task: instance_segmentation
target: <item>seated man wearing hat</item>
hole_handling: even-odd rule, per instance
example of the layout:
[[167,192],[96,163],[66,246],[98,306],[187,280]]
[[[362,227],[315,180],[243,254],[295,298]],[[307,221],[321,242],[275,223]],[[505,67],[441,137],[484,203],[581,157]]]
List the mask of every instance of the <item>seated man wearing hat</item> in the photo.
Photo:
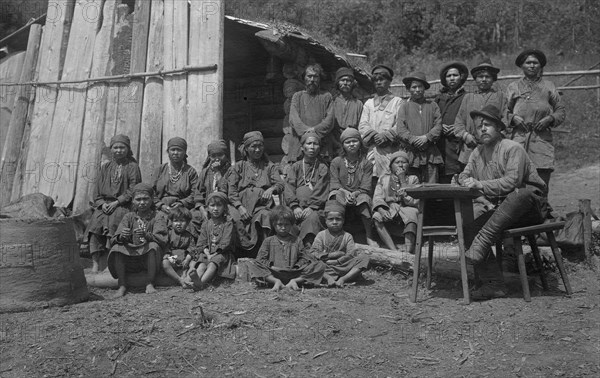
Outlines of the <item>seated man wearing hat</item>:
[[323,68],[318,64],[313,64],[306,67],[304,75],[306,90],[296,92],[292,97],[289,118],[289,122],[292,129],[293,140],[290,144],[288,152],[288,163],[294,163],[302,157],[300,138],[308,131],[314,131],[323,142],[321,153],[327,159],[332,159],[333,148],[330,136],[333,126],[332,97],[330,93],[320,89],[321,80],[324,76]]
[[477,145],[475,124],[470,116],[470,112],[481,109],[487,105],[493,105],[500,110],[503,123],[507,125],[507,101],[504,93],[500,90],[496,90],[493,85],[497,80],[500,69],[493,66],[489,58],[486,58],[470,71],[476,83],[477,89],[472,93],[467,93],[464,97],[462,103],[455,120],[454,130],[456,137],[460,139],[463,143],[459,157],[459,162],[465,164],[468,162],[470,154]]
[[362,114],[363,106],[362,102],[353,96],[353,91],[357,84],[354,75],[353,69],[348,67],[341,67],[336,72],[335,82],[336,88],[339,93],[335,98],[333,102],[333,129],[331,133],[331,139],[333,144],[335,156],[339,156],[342,151],[342,146],[340,142],[340,135],[348,128],[358,129],[359,122]]
[[551,129],[559,125],[565,120],[566,114],[558,91],[553,83],[542,78],[543,68],[546,64],[546,56],[541,50],[529,49],[522,52],[516,59],[515,64],[522,69],[524,77],[508,85],[507,92],[509,118],[513,127],[511,138],[522,144],[535,165],[540,177],[549,185],[551,173],[554,169],[554,148],[552,144],[552,134]]
[[389,90],[394,73],[391,68],[383,65],[376,65],[372,71],[373,80],[375,87],[376,93],[372,99],[367,100],[364,106],[359,125],[359,130],[365,144],[369,149],[367,157],[374,165],[373,174],[374,177],[379,177],[389,171],[389,155],[399,150],[400,146],[395,128],[398,109],[403,100],[401,98],[394,95]]
[[436,144],[442,133],[441,115],[438,105],[431,100],[425,98],[425,90],[430,88],[430,84],[427,82],[425,74],[421,72],[417,72],[403,79],[406,88],[410,93],[410,98],[399,107],[397,119],[397,131],[399,139],[403,142],[404,148],[412,154],[412,168],[419,177],[421,182],[438,183],[438,171],[443,163],[441,154]]
[[480,190],[485,199],[475,202],[475,220],[473,226],[479,230],[473,242],[466,253],[468,263],[473,264],[483,285],[472,293],[472,299],[486,299],[505,296],[506,292],[503,277],[495,261],[485,264],[492,247],[501,238],[503,231],[509,228],[522,227],[543,223],[549,213],[545,195],[547,188],[524,149],[519,143],[504,138],[502,132],[505,128],[499,109],[492,105],[487,105],[482,109],[469,112],[476,126],[477,137],[481,143],[473,152],[466,167],[459,177],[459,184]]

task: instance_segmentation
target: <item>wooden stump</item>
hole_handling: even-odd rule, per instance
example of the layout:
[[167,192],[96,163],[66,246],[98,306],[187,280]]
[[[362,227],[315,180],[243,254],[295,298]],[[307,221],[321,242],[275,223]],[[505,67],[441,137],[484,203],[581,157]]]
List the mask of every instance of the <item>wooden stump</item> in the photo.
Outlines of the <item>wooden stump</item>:
[[0,313],[7,312],[27,311],[50,306],[61,306],[87,300],[89,294],[79,256],[79,248],[70,218],[61,219],[0,219],[0,237],[2,244],[0,251]]

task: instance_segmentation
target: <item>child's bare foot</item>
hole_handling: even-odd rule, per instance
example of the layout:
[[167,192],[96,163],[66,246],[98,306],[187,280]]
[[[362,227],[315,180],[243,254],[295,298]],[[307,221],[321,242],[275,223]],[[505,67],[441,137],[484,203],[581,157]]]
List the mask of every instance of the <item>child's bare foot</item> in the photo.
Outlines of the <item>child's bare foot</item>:
[[332,287],[335,286],[336,282],[336,281],[333,277],[329,276],[325,278],[327,279],[327,285],[328,287]]
[[123,297],[126,293],[126,287],[121,285],[113,297],[114,298],[119,298]]
[[275,283],[272,289],[272,291],[278,291],[284,288],[285,288],[285,287],[281,281]]
[[187,281],[184,277],[181,277],[179,280],[180,285],[184,288],[190,288],[192,287],[192,283]]
[[340,287],[338,288],[343,288],[345,284],[345,282],[343,278],[341,278],[336,281],[335,282],[335,286]]
[[191,280],[192,281],[194,290],[201,290],[203,285],[202,284],[201,280],[198,274],[195,270],[194,270],[189,273],[189,277]]
[[300,287],[298,285],[295,280],[291,280],[286,286],[286,287],[295,291],[300,291]]
[[372,247],[379,247],[379,244],[374,240],[370,238],[367,238],[367,244]]
[[158,291],[154,288],[153,284],[150,283],[146,285],[146,290],[144,291],[148,294],[153,294],[157,292]]
[[99,271],[99,266],[98,262],[94,261],[93,260],[93,264],[91,269],[91,273],[98,273]]

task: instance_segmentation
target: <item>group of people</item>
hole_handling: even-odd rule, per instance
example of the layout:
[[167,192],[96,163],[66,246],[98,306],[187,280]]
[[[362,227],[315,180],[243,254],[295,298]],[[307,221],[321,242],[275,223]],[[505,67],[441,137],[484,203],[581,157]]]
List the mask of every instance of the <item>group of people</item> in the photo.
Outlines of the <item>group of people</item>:
[[[408,195],[405,190],[422,182],[454,183],[479,189],[482,194],[475,207],[476,224],[466,226],[481,229],[466,255],[482,272],[489,251],[504,229],[517,223],[541,222],[547,216],[546,196],[553,160],[550,128],[559,125],[566,116],[554,84],[541,78],[547,57],[539,50],[526,50],[517,57],[515,64],[523,69],[524,78],[510,85],[506,95],[494,87],[499,70],[487,60],[470,70],[478,89],[470,94],[462,89],[469,72],[464,64],[452,61],[439,72],[443,88],[434,100],[424,96],[430,86],[424,74],[418,72],[402,79],[411,96],[407,101],[390,93],[393,72],[388,66],[376,65],[371,72],[376,94],[364,104],[351,94],[357,83],[351,68],[340,68],[335,75],[337,97],[319,89],[324,70],[318,64],[307,66],[304,76],[306,89],[292,95],[289,120],[294,137],[287,154],[288,167],[279,167],[265,154],[264,139],[259,130],[246,133],[240,146],[242,159],[230,165],[225,140],[213,141],[208,147],[208,157],[199,173],[186,163],[187,142],[181,138],[172,138],[167,144],[168,161],[156,170],[153,184],[143,183],[127,137],[119,134],[111,139],[112,161],[101,168],[93,204],[94,212],[87,234],[96,272],[101,252],[109,250],[108,269],[119,282],[118,296],[125,295],[128,273],[146,271],[148,293],[154,292],[154,278],[160,269],[182,285],[201,289],[217,276],[234,278],[236,257],[255,255],[249,266],[252,279],[271,284],[277,290],[286,286],[295,290],[305,283],[342,286],[368,267],[369,259],[356,253],[352,235],[343,228],[347,220],[360,220],[368,245],[378,246],[374,231],[385,248],[399,249],[392,234],[402,232],[408,251],[414,252],[418,201]],[[504,295],[502,282],[488,279],[479,290],[487,297]]]

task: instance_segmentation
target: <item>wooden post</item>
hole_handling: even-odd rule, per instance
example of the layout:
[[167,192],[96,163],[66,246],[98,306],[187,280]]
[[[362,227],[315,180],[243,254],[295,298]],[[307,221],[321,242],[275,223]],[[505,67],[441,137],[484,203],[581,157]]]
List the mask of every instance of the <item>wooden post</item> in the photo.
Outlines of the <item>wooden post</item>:
[[579,199],[579,210],[583,215],[583,231],[584,247],[586,259],[588,263],[592,264],[592,257],[593,255],[591,243],[592,229],[592,222],[591,199]]
[[[30,86],[19,86],[17,92],[7,134],[0,167],[0,206],[8,204],[11,198],[13,183],[21,150],[21,146],[27,114],[30,105],[31,93],[34,89]],[[26,54],[19,82],[23,83],[31,81],[34,77],[41,37],[42,25],[35,24],[30,27]]]
[[[15,101],[15,97],[17,93],[18,87],[0,87],[0,154],[2,154],[11,117]],[[0,81],[5,82],[19,82],[26,53],[24,52],[20,52],[5,58],[0,67]]]
[[[82,85],[64,86],[59,87],[59,94],[48,140],[48,146],[44,163],[55,166],[51,177],[40,182],[40,192],[44,193],[53,198],[57,207],[67,207],[73,200],[76,182],[76,178],[86,101],[87,84]],[[85,79],[89,77],[94,48],[95,37],[101,20],[102,0],[78,0],[76,4],[61,80],[72,80]]]
[[[187,65],[188,51],[188,2],[175,0],[164,0],[164,38],[163,51],[165,69],[182,68]],[[173,137],[187,138],[187,82],[186,75],[172,75],[164,78],[163,85],[163,124],[162,141],[163,161],[167,161],[166,149],[168,140]],[[206,2],[191,2],[196,3],[204,4]]]
[[[142,174],[142,181],[150,183],[154,181],[153,175],[155,170],[161,163],[161,153],[162,143],[161,139],[163,112],[163,80],[159,77],[151,77],[146,79],[144,90],[140,136],[139,163]],[[152,0],[151,9],[151,16],[149,30],[146,66],[146,70],[152,72],[156,72],[163,69],[163,15],[164,5],[163,0]]]
[[[58,94],[56,86],[42,86],[37,86],[29,140],[29,145],[23,177],[21,194],[28,194],[40,192],[40,183],[47,179],[48,173],[44,162]],[[39,54],[40,64],[40,70],[38,75],[39,81],[59,81],[66,52],[65,45],[69,37],[71,22],[73,15],[75,0],[52,1],[48,7],[48,17],[43,30],[42,41]]]
[[[92,198],[100,165],[100,157],[104,142],[104,125],[106,106],[108,98],[108,85],[103,82],[90,84],[87,90],[87,102],[85,110],[80,153],[73,210],[74,214],[79,214],[89,208],[89,202]],[[103,21],[102,26],[96,37],[92,62],[91,77],[105,76],[110,70],[110,54],[114,24],[116,16],[116,0],[106,0],[102,15]]]
[[[118,109],[117,130],[119,134],[124,134],[130,137],[133,155],[137,158],[139,153],[140,129],[140,125],[143,102],[143,92],[144,78],[138,78],[132,80],[125,85],[120,92],[119,101],[120,105]],[[136,1],[133,17],[131,44],[130,50],[131,54],[130,66],[129,73],[135,73],[144,72],[146,68],[146,61],[151,1]],[[125,93],[125,97],[121,96]]]

